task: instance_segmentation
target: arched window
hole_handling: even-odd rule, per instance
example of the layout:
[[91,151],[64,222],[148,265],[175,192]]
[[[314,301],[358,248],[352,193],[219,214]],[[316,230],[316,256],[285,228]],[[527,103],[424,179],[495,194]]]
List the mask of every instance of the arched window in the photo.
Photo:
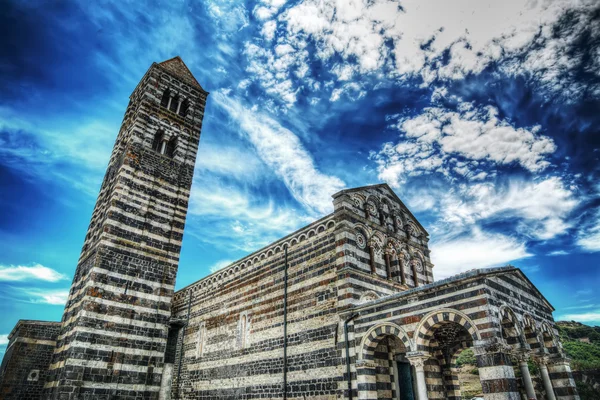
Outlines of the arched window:
[[166,139],[163,131],[159,129],[156,133],[153,140],[152,149],[158,153],[172,157],[174,156],[177,145],[177,136],[172,136],[170,140]]
[[183,117],[186,117],[189,109],[190,104],[188,100],[189,99],[185,99],[180,106],[179,115]]
[[161,101],[161,106],[168,108],[169,106],[169,102],[171,98],[170,93],[170,89],[167,88],[164,92]]
[[173,136],[168,142],[166,146],[166,151],[167,152],[163,153],[172,158],[174,156],[176,147],[177,145],[177,137],[175,136]]

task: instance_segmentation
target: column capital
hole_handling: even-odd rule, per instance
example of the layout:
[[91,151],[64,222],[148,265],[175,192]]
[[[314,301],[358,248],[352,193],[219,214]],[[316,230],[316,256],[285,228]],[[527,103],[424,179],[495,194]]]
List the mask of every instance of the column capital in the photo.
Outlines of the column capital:
[[409,363],[416,368],[423,368],[424,366],[425,361],[431,357],[430,353],[419,351],[415,351],[417,352],[408,352],[405,356]]
[[532,355],[530,351],[524,349],[520,349],[520,350],[513,351],[513,353],[512,353],[519,363],[527,362],[531,359]]

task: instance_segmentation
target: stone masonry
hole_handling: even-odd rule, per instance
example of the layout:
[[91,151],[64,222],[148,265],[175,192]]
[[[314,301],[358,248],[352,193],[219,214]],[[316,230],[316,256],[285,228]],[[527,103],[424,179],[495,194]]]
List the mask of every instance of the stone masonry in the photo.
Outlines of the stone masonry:
[[55,322],[47,322],[20,320],[9,335],[9,341],[0,371],[0,399],[9,400],[37,400],[41,398],[44,385],[48,376],[48,370],[56,344],[56,340],[60,332],[61,323]]
[[[1,372],[0,398],[77,400],[88,399],[317,399],[393,399],[400,400],[461,399],[455,359],[466,347],[475,350],[485,400],[550,399],[578,400],[568,360],[563,353],[552,316],[554,309],[522,272],[513,266],[471,271],[435,283],[428,245],[429,234],[386,183],[346,190],[333,194],[333,212],[301,229],[180,290],[174,291],[184,226],[207,93],[200,86],[179,57],[152,65],[132,94],[96,204],[61,323],[20,320],[12,334]],[[534,387],[526,365],[530,359],[539,365],[544,388]]]
[[173,295],[190,190],[207,94],[196,81],[179,57],[150,67],[132,94],[109,163],[83,247],[62,321],[62,328],[50,369],[50,377],[45,386],[45,396],[50,399],[146,399],[155,398],[159,390],[169,326],[171,300]]

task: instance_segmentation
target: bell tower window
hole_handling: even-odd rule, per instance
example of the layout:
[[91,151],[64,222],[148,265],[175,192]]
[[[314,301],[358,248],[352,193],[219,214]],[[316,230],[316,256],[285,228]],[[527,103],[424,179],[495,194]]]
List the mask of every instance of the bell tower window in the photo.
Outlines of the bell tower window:
[[168,88],[164,91],[161,101],[161,106],[168,108],[170,100],[171,100],[170,91]]
[[166,139],[163,131],[159,129],[155,134],[152,146],[152,149],[160,154],[168,156],[172,158],[175,154],[175,151],[177,147],[177,137],[173,136],[168,140]]
[[171,111],[176,113],[179,107],[179,97],[177,96],[170,98],[170,101],[167,108]]
[[163,132],[159,130],[155,134],[153,142],[152,149],[160,153],[161,153],[161,149],[163,145],[164,140],[164,136]]
[[172,158],[174,156],[177,143],[177,137],[175,136],[173,136],[168,142],[166,145],[165,152],[161,153],[166,155]]
[[189,109],[189,103],[188,99],[184,99],[184,101],[182,102],[179,110],[178,113],[181,117],[186,117]]

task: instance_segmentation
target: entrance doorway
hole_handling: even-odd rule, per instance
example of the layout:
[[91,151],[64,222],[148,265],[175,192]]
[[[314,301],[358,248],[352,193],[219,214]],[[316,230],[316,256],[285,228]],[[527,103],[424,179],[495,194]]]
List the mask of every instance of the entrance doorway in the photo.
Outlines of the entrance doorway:
[[413,377],[412,368],[409,362],[404,360],[401,360],[396,362],[398,383],[397,398],[399,400],[416,400],[415,392],[414,387],[414,381]]

